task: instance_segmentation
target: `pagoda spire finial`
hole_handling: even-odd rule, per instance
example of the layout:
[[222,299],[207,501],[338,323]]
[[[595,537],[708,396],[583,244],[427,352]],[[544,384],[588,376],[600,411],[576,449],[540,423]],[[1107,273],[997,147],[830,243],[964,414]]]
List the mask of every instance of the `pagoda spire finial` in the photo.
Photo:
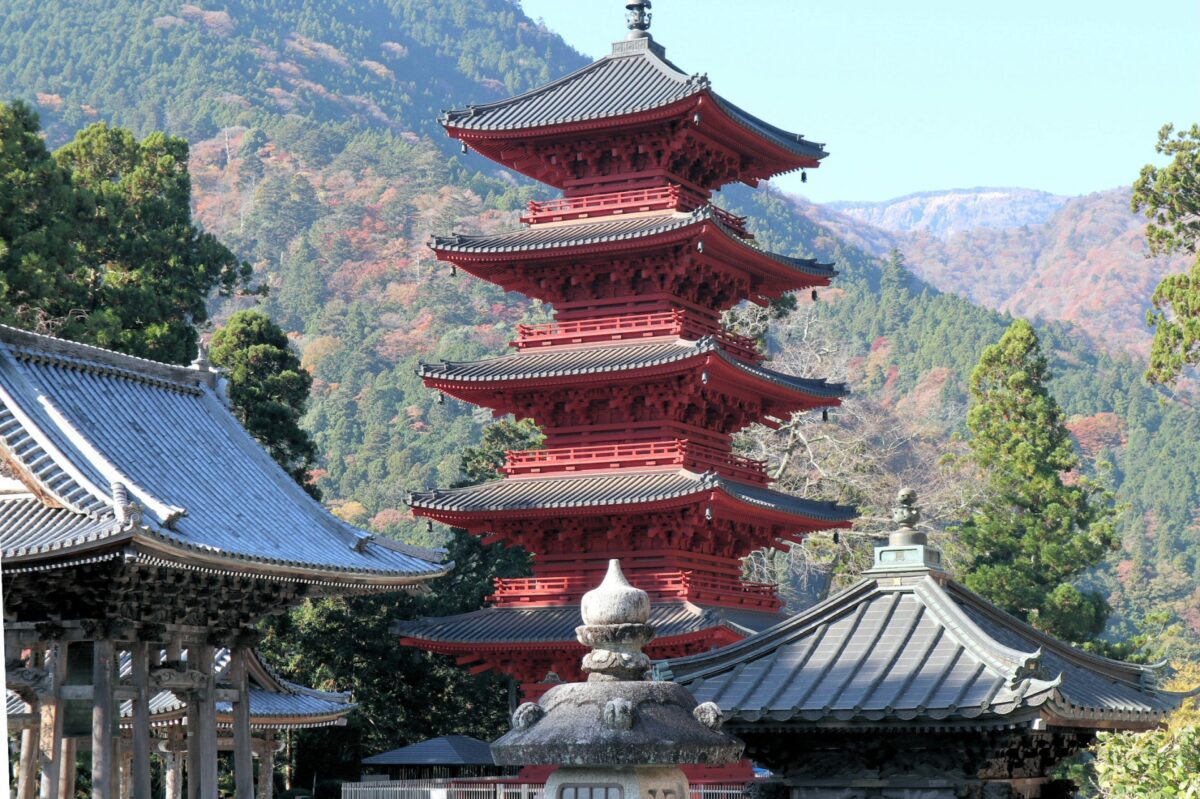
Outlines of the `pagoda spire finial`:
[[648,31],[651,24],[652,15],[650,11],[652,4],[651,0],[630,0],[626,3],[627,15],[627,25],[630,30],[629,39],[648,38],[650,35]]

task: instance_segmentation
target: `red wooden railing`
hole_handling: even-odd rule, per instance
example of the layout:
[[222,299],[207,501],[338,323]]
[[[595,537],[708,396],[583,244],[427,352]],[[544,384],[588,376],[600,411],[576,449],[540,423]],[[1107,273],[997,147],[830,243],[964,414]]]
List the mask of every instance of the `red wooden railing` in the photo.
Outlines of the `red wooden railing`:
[[[682,189],[677,184],[659,187],[592,194],[541,201],[529,201],[527,213],[521,217],[521,222],[528,224],[538,224],[583,219],[599,216],[608,216],[666,210],[689,211],[706,204],[702,196]],[[746,217],[738,216],[716,206],[709,206],[721,222],[743,238],[754,238],[745,227]]]
[[[648,592],[654,600],[671,599],[683,599],[699,603],[744,607],[760,610],[776,610],[782,606],[782,601],[777,597],[775,585],[732,580],[686,571],[680,571],[642,574],[631,573],[630,578],[639,588]],[[494,592],[487,600],[509,607],[516,605],[532,606],[576,601],[597,584],[600,576],[582,576],[495,579]]]
[[724,475],[760,484],[769,482],[765,461],[752,460],[715,448],[694,443],[684,439],[675,440],[590,446],[566,447],[507,452],[507,461],[500,471],[511,477],[528,476],[544,476],[551,473],[577,473],[622,468],[646,468],[676,466],[686,466],[698,471],[713,470]]
[[760,363],[763,359],[753,339],[733,333],[713,322],[690,315],[686,311],[674,310],[641,314],[619,315],[531,325],[518,324],[518,339],[509,345],[523,350],[545,346],[553,346],[669,336],[673,335],[693,339],[712,335],[728,353],[742,359]]

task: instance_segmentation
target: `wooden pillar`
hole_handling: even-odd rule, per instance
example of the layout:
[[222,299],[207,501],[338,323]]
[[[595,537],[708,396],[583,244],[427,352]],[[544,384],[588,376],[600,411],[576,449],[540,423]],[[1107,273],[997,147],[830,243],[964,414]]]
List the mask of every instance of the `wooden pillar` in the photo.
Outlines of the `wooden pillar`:
[[186,711],[185,748],[186,766],[185,772],[186,778],[186,793],[187,799],[199,799],[199,773],[200,775],[198,736],[200,695],[196,692],[189,692],[186,697]]
[[238,693],[233,705],[234,764],[235,787],[235,795],[239,797],[254,797],[254,791],[252,742],[251,738],[248,663],[251,656],[250,648],[243,646],[236,646],[231,653],[230,674],[232,686]]
[[182,799],[182,779],[183,759],[178,752],[168,752],[163,755],[164,763],[164,799]]
[[116,769],[114,739],[115,728],[114,685],[115,650],[112,639],[99,639],[94,642],[93,673],[92,754],[92,796],[96,799],[116,799],[115,786]]
[[133,643],[130,651],[132,663],[131,677],[136,696],[133,701],[132,774],[131,794],[134,799],[151,799],[151,756],[150,719],[149,703],[151,698],[149,683],[149,644],[143,640]]
[[38,783],[37,779],[40,717],[40,702],[27,703],[29,713],[33,719],[32,725],[23,729],[20,736],[20,751],[18,773],[17,799],[34,799],[38,788]]
[[[216,712],[216,691],[214,669],[214,646],[204,644],[189,648],[189,665],[205,676],[204,684],[199,693],[197,705],[197,733],[196,747],[198,751],[196,781],[199,786],[198,799],[218,799],[217,777],[218,773],[218,754]],[[190,657],[194,651],[195,659]]]
[[269,731],[264,734],[264,741],[259,760],[257,799],[273,799],[273,780],[275,764],[276,740],[273,732]]
[[131,799],[132,793],[133,773],[133,752],[127,749],[125,744],[120,747],[120,753],[119,757],[120,767],[120,784],[118,794],[121,799]]
[[45,665],[51,676],[51,693],[41,698],[39,705],[39,764],[41,771],[40,799],[58,799],[62,775],[74,768],[74,759],[68,764],[63,756],[64,745],[63,732],[63,708],[61,698],[61,688],[67,674],[67,642],[57,642],[49,649],[49,658]]
[[62,762],[57,799],[75,799],[77,771],[77,743],[75,739],[69,738],[63,740],[61,752]]

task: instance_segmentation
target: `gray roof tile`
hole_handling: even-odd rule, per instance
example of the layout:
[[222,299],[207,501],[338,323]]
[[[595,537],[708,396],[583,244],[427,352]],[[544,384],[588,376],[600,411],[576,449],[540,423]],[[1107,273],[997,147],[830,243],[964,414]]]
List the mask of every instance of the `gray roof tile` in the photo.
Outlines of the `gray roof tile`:
[[786,256],[763,250],[727,227],[711,207],[705,206],[692,211],[631,218],[606,218],[572,224],[538,225],[504,234],[434,236],[432,247],[441,253],[470,255],[504,254],[573,248],[623,241],[634,241],[677,231],[704,224],[714,225],[732,242],[748,251],[761,254],[787,267],[809,276],[830,279],[838,275],[833,266],[811,259]]
[[516,510],[616,506],[676,499],[719,490],[741,502],[832,524],[850,521],[855,517],[855,509],[830,503],[807,500],[759,486],[728,479],[712,473],[701,475],[682,470],[663,472],[628,472],[621,474],[601,474],[560,477],[502,479],[465,487],[414,493],[408,501],[413,508],[459,512],[503,512]]
[[688,686],[699,701],[716,701],[734,723],[777,722],[815,723],[857,721],[1000,719],[1039,713],[1043,704],[1053,715],[1083,723],[1092,720],[1125,722],[1135,726],[1153,722],[1177,707],[1180,696],[1153,690],[1146,685],[1147,668],[1088,655],[1052,639],[1005,614],[955,583],[928,576],[896,585],[869,577],[846,591],[744,641],[712,652],[659,663],[656,674]]
[[799,156],[820,159],[826,155],[822,145],[805,140],[802,136],[766,123],[712,92],[707,77],[686,74],[665,58],[661,47],[649,41],[616,43],[613,53],[560,79],[512,98],[444,113],[440,121],[448,127],[476,131],[511,131],[619,117],[662,108],[707,92],[730,118],[750,131]]
[[[10,455],[39,491],[56,499],[66,510],[37,509],[29,495],[0,495],[0,543],[6,567],[35,561],[49,553],[58,555],[103,544],[105,538],[152,538],[170,545],[179,553],[293,567],[333,579],[353,574],[422,578],[446,572],[441,553],[373,539],[328,513],[293,481],[243,429],[217,394],[214,374],[158,363],[0,326],[0,449]],[[143,508],[142,527],[116,526],[111,484],[125,483],[130,500]]]
[[[546,644],[575,641],[575,629],[582,623],[578,603],[561,606],[530,608],[493,607],[451,617],[417,619],[399,623],[393,630],[400,636],[444,643],[471,644],[503,644],[515,642]],[[720,626],[726,626],[744,635],[771,626],[781,618],[778,614],[700,606],[683,601],[652,603],[650,625],[654,627],[656,640],[680,636]]]
[[449,735],[430,739],[366,758],[362,761],[363,765],[379,766],[385,765],[495,765],[490,750],[490,744],[471,737],[459,735]]
[[712,336],[694,340],[661,336],[646,343],[593,345],[588,347],[559,347],[525,350],[514,354],[472,362],[445,362],[438,364],[423,364],[417,369],[421,378],[466,383],[542,379],[633,371],[674,364],[711,354],[717,356],[747,375],[811,396],[828,399],[840,398],[849,393],[844,385],[823,380],[793,376],[767,369],[732,357]]

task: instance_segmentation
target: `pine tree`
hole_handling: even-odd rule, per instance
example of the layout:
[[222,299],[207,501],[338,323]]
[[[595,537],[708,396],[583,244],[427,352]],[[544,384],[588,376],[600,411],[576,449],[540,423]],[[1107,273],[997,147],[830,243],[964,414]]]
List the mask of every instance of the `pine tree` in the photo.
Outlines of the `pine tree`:
[[274,459],[314,496],[319,496],[317,489],[309,482],[308,475],[317,455],[315,445],[300,423],[313,381],[289,345],[286,334],[261,311],[244,310],[236,313],[213,335],[209,357],[213,364],[224,369],[230,385],[230,399],[242,423],[268,450]]
[[970,379],[971,405],[968,415],[970,459],[986,480],[986,498],[957,533],[974,560],[964,580],[966,585],[1015,615],[1052,634],[1078,643],[1101,632],[1109,610],[1102,595],[1079,590],[1071,582],[1099,563],[1116,541],[1114,526],[1116,514],[1112,494],[1079,473],[1080,463],[1058,404],[1048,390],[1049,368],[1032,325],[1017,319],[997,344],[987,348]]

